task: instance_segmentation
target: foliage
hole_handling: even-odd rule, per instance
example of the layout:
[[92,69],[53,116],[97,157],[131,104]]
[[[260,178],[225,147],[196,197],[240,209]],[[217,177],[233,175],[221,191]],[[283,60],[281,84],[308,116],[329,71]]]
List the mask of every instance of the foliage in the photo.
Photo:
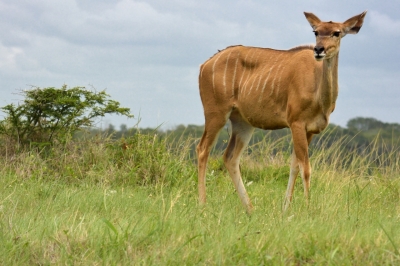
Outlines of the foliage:
[[11,103],[0,109],[6,113],[5,119],[0,122],[0,134],[8,136],[13,141],[19,145],[25,146],[29,145],[36,144],[41,146],[51,144],[55,141],[64,142],[69,139],[77,131],[85,127],[92,127],[96,118],[103,117],[107,114],[113,114],[124,115],[128,117],[133,117],[130,113],[128,108],[124,108],[116,101],[109,99],[109,95],[104,91],[99,92],[88,90],[82,87],[67,88],[67,84],[59,88],[50,87],[46,88],[33,87],[31,90],[25,90],[20,93],[24,98],[23,102],[17,105]]
[[372,130],[376,129],[381,130],[392,130],[396,131],[400,134],[400,124],[394,123],[386,123],[378,120],[374,118],[368,118],[358,117],[352,119],[348,121],[347,126],[347,128],[351,130],[362,131]]

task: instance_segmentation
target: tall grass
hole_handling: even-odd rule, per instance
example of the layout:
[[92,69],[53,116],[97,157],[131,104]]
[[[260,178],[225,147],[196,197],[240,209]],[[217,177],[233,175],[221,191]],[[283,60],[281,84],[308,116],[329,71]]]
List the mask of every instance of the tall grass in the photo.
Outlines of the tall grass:
[[176,141],[179,145],[170,145],[168,140],[152,135],[137,134],[133,137],[116,141],[102,136],[57,147],[45,154],[38,151],[28,151],[16,154],[2,153],[0,174],[0,265],[40,265],[57,264],[92,265],[102,264],[109,265],[306,265],[314,264],[333,265],[395,265],[400,263],[400,175],[398,150],[381,152],[383,147],[372,147],[364,154],[348,152],[341,148],[348,141],[344,138],[332,146],[315,145],[311,158],[313,174],[310,204],[303,197],[301,179],[296,184],[294,200],[288,212],[281,211],[289,172],[290,150],[280,150],[285,138],[273,143],[266,141],[252,146],[242,160],[241,168],[247,189],[255,207],[253,215],[246,215],[220,158],[217,154],[211,158],[207,175],[207,205],[201,209],[197,203],[197,172],[191,149],[195,140],[191,139]]

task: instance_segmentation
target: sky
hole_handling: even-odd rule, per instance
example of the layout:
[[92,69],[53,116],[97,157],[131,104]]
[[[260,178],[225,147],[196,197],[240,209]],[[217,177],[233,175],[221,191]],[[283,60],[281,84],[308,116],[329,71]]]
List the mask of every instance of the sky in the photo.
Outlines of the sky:
[[152,0],[148,1],[116,0],[0,0],[0,107],[23,99],[15,93],[35,86],[40,87],[83,86],[100,91],[104,90],[123,106],[131,109],[134,119],[114,116],[104,118],[101,123],[118,126],[122,124],[132,127],[140,120],[139,126],[172,128],[181,124],[204,125],[203,111],[198,90],[198,80],[199,66],[219,50],[235,44],[282,49],[288,49],[297,45],[315,43],[315,37],[303,11],[315,13],[322,21],[342,22],[368,9],[363,26],[358,34],[345,36],[341,43],[339,70],[339,95],[335,111],[331,116],[330,122],[344,127],[348,120],[355,117],[373,117],[384,122],[400,123],[400,0],[382,1],[354,1],[350,0],[320,1],[302,0],[298,1],[214,0]]

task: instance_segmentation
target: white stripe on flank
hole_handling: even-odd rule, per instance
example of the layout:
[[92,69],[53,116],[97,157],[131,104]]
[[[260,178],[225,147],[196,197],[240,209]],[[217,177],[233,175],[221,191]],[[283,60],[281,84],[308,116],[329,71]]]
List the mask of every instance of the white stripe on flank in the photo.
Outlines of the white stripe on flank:
[[[268,73],[268,75],[264,81],[264,83],[262,89],[260,93],[259,102],[263,101],[262,100],[263,94],[265,89],[267,85],[268,80],[279,59],[281,56],[282,55],[278,55],[275,60],[270,69]],[[272,84],[272,91],[274,88],[273,89],[274,83],[274,81]],[[272,54],[270,60],[272,57],[276,57],[273,55]],[[276,78],[276,73],[275,76]],[[275,78],[274,79],[275,81]]]
[[276,84],[277,87],[276,94],[278,94],[280,90],[280,87],[282,75],[284,71],[285,67],[285,61],[283,60],[279,66],[279,69],[278,67],[276,75],[280,77],[278,78],[277,82],[277,86]]
[[[250,95],[252,89],[255,81],[256,80],[256,76],[253,80],[252,84],[249,90],[248,95]],[[255,65],[257,65],[259,58],[258,56],[261,51],[260,50],[257,54],[257,59],[256,57]]]
[[[241,88],[242,80],[244,75],[246,71],[242,71],[242,73],[239,84],[239,88]],[[246,60],[248,56],[251,52],[248,52],[245,57],[244,61],[246,64],[247,61]],[[252,52],[252,55],[254,55],[254,52]],[[252,58],[251,56],[251,58],[250,61]]]
[[232,80],[232,96],[234,95],[235,83],[237,68],[238,63],[239,59],[239,57],[240,53],[238,51],[237,56],[237,58],[236,59],[234,72]]
[[283,66],[281,71],[280,74],[277,87],[277,93],[279,93],[281,82],[282,75],[284,71],[285,67],[286,66]]
[[[276,72],[276,75],[279,75],[279,77],[277,81],[276,88],[276,93],[279,93],[279,91],[281,84],[282,74],[284,69],[285,69],[283,62],[279,65],[279,67]],[[269,94],[272,95],[272,92]],[[275,78],[274,81],[275,83]]]
[[[247,83],[251,75],[251,71],[243,71],[242,75],[242,79],[243,78],[245,72],[248,72],[247,78],[246,79],[243,85],[244,86],[241,86],[241,82],[242,80],[240,82],[239,87],[242,88],[243,88],[242,94],[243,93],[244,93],[246,89]],[[253,51],[252,55],[249,60],[251,63],[254,56],[256,53],[256,49],[252,49]]]
[[261,102],[264,90],[265,90],[267,83],[267,82],[272,71],[274,67],[274,64],[270,69],[268,75],[265,80],[263,86],[263,87],[260,94],[259,101],[260,102]]
[[270,96],[272,95],[274,91],[274,87],[275,81],[278,75],[280,67],[281,67],[282,63],[280,63],[277,68],[276,72],[274,76],[274,78],[271,85],[271,89]]
[[202,66],[201,64],[201,71],[200,76],[202,79],[204,68],[205,70],[205,66],[212,60],[211,59],[207,60]]
[[[268,58],[267,62],[264,63],[264,67],[262,69],[261,74],[260,72],[259,76],[258,84],[256,90],[257,92],[260,85],[261,81],[261,80],[265,71],[265,69],[268,65],[268,63],[271,58],[272,57]],[[271,71],[274,66],[271,66],[273,67],[269,70]]]
[[224,92],[226,95],[226,77],[228,66],[229,59],[232,52],[231,50],[230,53],[229,53],[227,58],[226,61],[224,73],[223,80]]
[[225,51],[221,51],[223,52],[220,52],[219,56],[215,59],[212,69],[212,81],[214,93],[215,93],[215,66],[217,62],[223,53]]
[[251,75],[251,74],[250,72],[247,76],[247,77],[243,84],[242,89],[243,87],[242,94],[245,94],[246,88],[250,79]]

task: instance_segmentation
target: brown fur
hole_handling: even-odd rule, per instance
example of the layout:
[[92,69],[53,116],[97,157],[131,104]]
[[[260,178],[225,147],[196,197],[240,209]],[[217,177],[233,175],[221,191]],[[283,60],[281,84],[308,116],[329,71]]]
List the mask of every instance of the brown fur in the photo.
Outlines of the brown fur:
[[[316,33],[316,45],[300,46],[286,51],[263,48],[240,46],[230,46],[214,55],[200,67],[199,83],[201,99],[204,107],[205,123],[205,130],[197,148],[199,179],[199,202],[204,204],[206,200],[205,179],[207,162],[210,150],[219,132],[229,119],[232,126],[232,135],[224,155],[224,161],[230,175],[241,200],[250,214],[252,206],[240,176],[239,162],[241,154],[246,147],[255,127],[265,129],[278,129],[287,127],[291,129],[294,146],[289,181],[286,196],[285,210],[289,205],[292,196],[296,177],[300,170],[303,181],[305,194],[308,199],[311,171],[308,155],[308,147],[313,135],[319,133],[326,128],[329,122],[329,117],[335,108],[335,103],[338,93],[338,59],[340,39],[348,33],[356,34],[361,27],[366,11],[342,23],[322,22],[314,15],[310,13],[305,13],[306,18]],[[337,31],[341,31],[339,38],[335,35]]]

